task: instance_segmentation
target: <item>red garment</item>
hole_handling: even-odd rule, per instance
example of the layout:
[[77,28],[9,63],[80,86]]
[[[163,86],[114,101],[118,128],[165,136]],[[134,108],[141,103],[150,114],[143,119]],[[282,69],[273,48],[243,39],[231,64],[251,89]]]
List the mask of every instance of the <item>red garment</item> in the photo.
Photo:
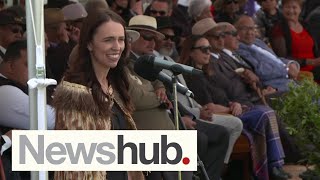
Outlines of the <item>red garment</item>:
[[[292,40],[291,49],[292,47],[292,57],[296,59],[311,59],[315,58],[313,50],[314,44],[314,42],[312,38],[308,32],[307,32],[304,28],[302,32],[298,33],[290,29],[291,36]],[[308,71],[312,71],[314,68],[314,66],[307,65],[303,67],[302,66],[301,70]]]

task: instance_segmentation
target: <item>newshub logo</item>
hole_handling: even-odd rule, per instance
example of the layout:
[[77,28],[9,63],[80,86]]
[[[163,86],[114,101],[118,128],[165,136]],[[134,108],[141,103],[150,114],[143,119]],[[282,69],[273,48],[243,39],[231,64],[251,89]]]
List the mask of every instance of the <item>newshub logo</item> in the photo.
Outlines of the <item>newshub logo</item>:
[[154,130],[106,131],[98,130],[94,131],[74,130],[39,131],[35,130],[15,130],[13,133],[12,147],[13,157],[13,171],[110,171],[197,171],[197,135],[196,131],[162,131]]

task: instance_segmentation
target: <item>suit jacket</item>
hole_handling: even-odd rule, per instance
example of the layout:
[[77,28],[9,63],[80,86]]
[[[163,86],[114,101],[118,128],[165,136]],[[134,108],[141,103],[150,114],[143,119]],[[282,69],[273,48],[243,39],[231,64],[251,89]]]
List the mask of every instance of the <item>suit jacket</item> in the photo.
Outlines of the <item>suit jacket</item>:
[[[256,93],[256,92],[252,90],[250,86],[246,83],[244,81],[234,70],[238,68],[243,66],[237,63],[227,54],[223,52],[220,53],[220,58],[213,63],[214,68],[215,72],[214,79],[211,79],[212,83],[214,83],[221,87],[224,87],[224,89],[228,90],[227,92],[230,99],[233,100],[237,99],[238,101],[239,102],[243,104],[250,105],[249,101],[255,103],[259,98]],[[229,86],[227,89],[225,88]]]
[[[257,51],[250,46],[243,43],[240,43],[239,49],[237,51],[238,55],[239,54],[249,62],[253,67],[253,69],[255,73],[259,78],[263,85],[268,86],[272,86],[270,87],[276,88],[281,92],[289,90],[288,85],[288,83],[292,81],[288,78],[288,73],[286,63],[290,60],[280,59],[279,57],[279,60],[283,60],[283,64],[278,63],[272,60],[266,55]],[[275,56],[276,57],[277,57],[273,51],[262,41],[258,39],[257,39],[254,44],[259,47],[269,52]]]
[[168,112],[164,109],[159,107],[161,104],[156,95],[155,90],[161,87],[165,86],[159,81],[152,82],[145,79],[136,74],[133,69],[134,63],[137,59],[137,55],[136,57],[132,52],[130,58],[129,68],[130,72],[128,72],[129,78],[129,94],[133,103],[135,107],[135,110],[132,116],[136,124],[137,129],[146,130],[158,129],[163,130],[168,130],[175,129],[172,121],[169,116]]

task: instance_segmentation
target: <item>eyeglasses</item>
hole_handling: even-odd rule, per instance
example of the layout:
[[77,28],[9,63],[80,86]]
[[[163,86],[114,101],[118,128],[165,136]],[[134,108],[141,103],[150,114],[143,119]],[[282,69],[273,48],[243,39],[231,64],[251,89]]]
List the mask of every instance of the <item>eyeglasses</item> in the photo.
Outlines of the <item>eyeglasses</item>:
[[165,36],[164,40],[169,40],[169,39],[174,42],[175,40],[175,36],[174,35],[170,35],[166,34],[163,33],[164,37]]
[[229,5],[230,4],[233,2],[233,3],[237,4],[238,2],[238,0],[229,0],[225,1],[225,4]]
[[214,40],[219,40],[221,38],[225,38],[225,33],[222,32],[218,34],[211,34],[207,35],[207,37],[212,38],[216,39]]
[[192,47],[193,50],[198,49],[203,53],[208,54],[211,52],[212,47],[210,45],[208,46],[204,46]]
[[258,28],[255,26],[240,26],[238,29],[241,31],[252,31],[253,30],[254,31]]
[[165,16],[167,12],[165,11],[159,11],[151,9],[150,12],[150,13],[154,15],[159,14],[161,16]]
[[236,31],[227,31],[223,33],[226,35],[230,35],[234,37],[238,36],[238,32]]
[[156,40],[156,36],[155,36],[151,34],[144,34],[140,33],[140,35],[144,40],[149,41]]

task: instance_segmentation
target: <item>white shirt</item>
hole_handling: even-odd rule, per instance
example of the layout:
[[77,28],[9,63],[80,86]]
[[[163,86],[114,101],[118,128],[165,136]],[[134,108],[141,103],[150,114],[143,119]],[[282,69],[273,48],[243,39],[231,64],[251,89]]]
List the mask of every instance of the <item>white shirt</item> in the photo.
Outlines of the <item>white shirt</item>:
[[238,58],[236,58],[233,54],[233,52],[228,49],[223,49],[223,53],[224,52],[238,62],[239,62]]
[[[19,129],[29,129],[30,127],[29,122],[30,124],[29,107],[29,96],[27,95],[22,91],[18,88],[13,86],[7,85],[2,85],[4,86],[0,86],[0,125]],[[54,109],[50,106],[46,104],[47,116],[47,128],[50,129],[54,129],[55,123],[55,113]],[[7,78],[5,76],[0,73],[0,76]]]
[[211,51],[211,55],[217,59],[221,58],[220,57],[220,55],[215,53],[212,53]]

